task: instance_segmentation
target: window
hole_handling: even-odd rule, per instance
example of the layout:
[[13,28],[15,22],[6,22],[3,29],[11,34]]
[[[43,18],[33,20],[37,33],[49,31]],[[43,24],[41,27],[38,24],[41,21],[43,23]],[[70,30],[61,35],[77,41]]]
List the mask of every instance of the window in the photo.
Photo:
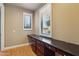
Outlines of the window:
[[52,35],[52,28],[51,24],[52,26],[51,15],[51,9],[50,4],[48,4],[44,6],[40,11],[40,21],[41,19],[40,24],[40,33],[41,35],[51,37]]
[[41,33],[43,34],[50,35],[50,16],[45,14],[45,15],[42,16],[41,21]]
[[32,30],[32,14],[27,13],[23,13],[23,29],[26,30]]

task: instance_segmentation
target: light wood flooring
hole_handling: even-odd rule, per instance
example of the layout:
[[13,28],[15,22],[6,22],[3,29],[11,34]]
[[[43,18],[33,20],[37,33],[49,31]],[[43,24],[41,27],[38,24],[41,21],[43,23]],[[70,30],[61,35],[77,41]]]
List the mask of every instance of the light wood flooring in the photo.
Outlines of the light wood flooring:
[[3,51],[0,52],[0,56],[36,56],[34,52],[32,50],[30,45],[25,45],[27,46],[24,46],[16,48],[10,49]]

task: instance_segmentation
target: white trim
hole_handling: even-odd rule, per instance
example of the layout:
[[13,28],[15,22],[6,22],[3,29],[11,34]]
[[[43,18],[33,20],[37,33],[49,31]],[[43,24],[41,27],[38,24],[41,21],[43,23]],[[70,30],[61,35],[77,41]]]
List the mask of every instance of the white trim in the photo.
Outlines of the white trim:
[[[33,28],[32,23],[33,23],[32,18],[32,13],[29,13],[23,12],[23,30],[32,30],[32,26]],[[31,16],[31,28],[27,29],[24,28],[24,15],[28,15]]]
[[5,47],[4,51],[5,50],[12,49],[14,48],[21,47],[26,45],[30,45],[32,43],[24,43],[26,44],[22,44],[13,46]]
[[1,50],[4,50],[4,4],[0,3],[1,11]]

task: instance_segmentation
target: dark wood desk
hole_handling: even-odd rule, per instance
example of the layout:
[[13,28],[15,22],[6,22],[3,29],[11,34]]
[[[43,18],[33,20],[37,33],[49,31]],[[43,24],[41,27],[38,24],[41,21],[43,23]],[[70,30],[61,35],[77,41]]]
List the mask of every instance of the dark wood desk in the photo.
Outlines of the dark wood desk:
[[39,56],[58,56],[58,55],[62,56],[66,55],[67,56],[78,56],[79,54],[79,45],[69,43],[62,41],[51,38],[46,37],[38,35],[32,34],[27,36],[29,37],[28,38],[30,42],[32,42],[31,46],[34,52]]

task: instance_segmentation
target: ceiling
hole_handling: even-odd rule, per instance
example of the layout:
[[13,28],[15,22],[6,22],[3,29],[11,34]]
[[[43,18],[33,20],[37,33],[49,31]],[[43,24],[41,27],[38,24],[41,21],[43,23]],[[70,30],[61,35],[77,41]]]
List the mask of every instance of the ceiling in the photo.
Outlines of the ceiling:
[[41,7],[47,3],[10,3],[8,4],[20,7],[27,9],[34,11],[40,8]]

